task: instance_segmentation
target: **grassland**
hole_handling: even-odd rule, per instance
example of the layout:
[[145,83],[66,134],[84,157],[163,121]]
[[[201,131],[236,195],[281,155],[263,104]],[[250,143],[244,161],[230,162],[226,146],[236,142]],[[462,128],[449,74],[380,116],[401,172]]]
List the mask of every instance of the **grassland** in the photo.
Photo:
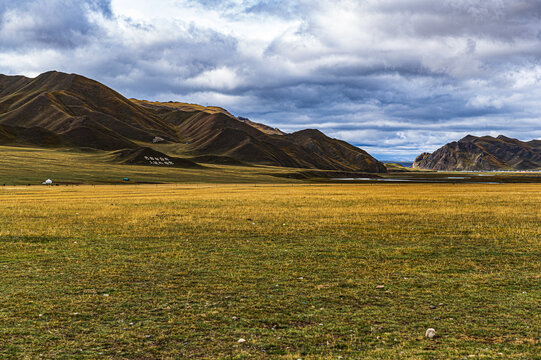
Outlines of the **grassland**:
[[138,183],[187,183],[260,183],[277,182],[286,183],[291,181],[284,178],[277,178],[270,175],[292,171],[287,169],[267,166],[225,166],[204,164],[205,169],[192,169],[165,167],[127,165],[110,162],[109,153],[101,151],[92,151],[86,152],[70,150],[47,149],[41,148],[0,146],[0,185],[16,185],[39,184],[48,178],[53,179],[55,183],[108,184],[122,183],[122,179],[127,177]]
[[[52,179],[55,184],[124,184],[123,179],[128,178],[134,183],[141,184],[145,183],[238,184],[281,184],[302,183],[307,180],[315,182],[338,182],[327,177],[340,177],[350,178],[354,175],[330,175],[324,171],[257,165],[236,166],[211,164],[202,164],[204,168],[183,168],[129,165],[114,162],[111,152],[93,150],[85,151],[69,149],[55,149],[24,147],[0,146],[0,186],[41,184],[45,179]],[[358,174],[354,177],[372,177],[387,178],[412,182],[438,182],[457,183],[480,182],[527,183],[541,183],[541,172],[533,173],[490,173],[480,174],[476,173],[420,171],[389,165],[389,174]],[[174,154],[176,145],[171,145],[157,146],[159,150]],[[356,181],[361,184],[368,181]]]
[[[461,359],[466,358],[539,359],[541,318],[541,186],[533,184],[484,185],[423,184],[331,185],[150,185],[50,187],[0,187],[0,358],[111,359],[207,358],[358,359]],[[435,328],[439,336],[431,341],[423,336],[428,327]]]

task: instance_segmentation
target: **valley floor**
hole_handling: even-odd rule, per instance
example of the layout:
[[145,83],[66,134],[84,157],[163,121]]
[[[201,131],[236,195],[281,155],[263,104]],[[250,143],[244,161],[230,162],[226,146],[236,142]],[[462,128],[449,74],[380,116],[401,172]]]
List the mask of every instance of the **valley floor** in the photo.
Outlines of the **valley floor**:
[[[89,358],[112,359],[200,358],[367,359],[453,359],[474,358],[539,359],[541,316],[541,185],[535,184],[288,184],[178,185],[74,186],[49,187],[2,186],[0,194],[0,358]],[[427,328],[435,328],[438,337],[431,340],[424,337]]]
[[33,185],[40,184],[47,179],[52,179],[55,184],[122,184],[125,177],[136,183],[244,183],[278,182],[285,183],[293,181],[286,178],[272,176],[293,171],[295,169],[267,166],[231,166],[208,164],[203,164],[204,168],[179,168],[163,166],[152,166],[130,165],[116,163],[111,160],[109,152],[93,150],[86,152],[64,149],[51,149],[41,148],[0,146],[0,186],[19,185]]

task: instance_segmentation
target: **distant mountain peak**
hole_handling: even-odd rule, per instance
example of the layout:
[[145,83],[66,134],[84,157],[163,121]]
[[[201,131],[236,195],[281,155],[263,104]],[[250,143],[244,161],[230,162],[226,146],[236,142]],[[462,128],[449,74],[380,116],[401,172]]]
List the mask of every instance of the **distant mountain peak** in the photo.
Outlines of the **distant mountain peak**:
[[472,142],[480,138],[477,137],[469,134],[467,135],[458,141],[461,142]]
[[496,138],[496,139],[507,142],[515,142],[519,141],[519,140],[502,135],[498,135]]
[[535,140],[526,143],[500,134],[497,138],[490,136],[477,137],[469,135],[456,142],[452,142],[445,145],[432,153],[424,153],[417,157],[414,163],[413,167],[422,169],[445,170],[486,171],[495,170],[524,170],[541,168],[541,141]]

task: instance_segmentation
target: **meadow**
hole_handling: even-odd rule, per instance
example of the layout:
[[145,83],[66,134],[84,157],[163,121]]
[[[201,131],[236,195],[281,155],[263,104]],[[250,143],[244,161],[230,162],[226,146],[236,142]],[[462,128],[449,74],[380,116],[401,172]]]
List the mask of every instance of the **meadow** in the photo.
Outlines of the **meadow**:
[[[474,184],[172,184],[164,185],[89,186],[0,186],[0,359],[175,359],[179,358],[276,359],[540,359],[541,295],[541,184],[478,185]],[[438,336],[432,340],[424,337],[426,328],[434,328]]]
[[84,151],[68,149],[51,149],[43,148],[0,146],[0,186],[7,185],[33,185],[40,184],[47,179],[51,179],[58,184],[120,184],[124,178],[128,178],[134,182],[141,183],[187,183],[262,183],[277,182],[286,183],[292,181],[272,175],[284,173],[290,173],[292,169],[268,166],[231,166],[204,164],[202,169],[130,165],[116,163],[111,161],[111,154],[108,152],[93,150]]

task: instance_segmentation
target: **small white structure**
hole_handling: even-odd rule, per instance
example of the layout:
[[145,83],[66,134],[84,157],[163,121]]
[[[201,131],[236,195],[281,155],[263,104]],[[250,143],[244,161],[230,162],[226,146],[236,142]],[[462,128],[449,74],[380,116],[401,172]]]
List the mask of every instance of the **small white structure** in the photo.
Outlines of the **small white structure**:
[[435,329],[431,328],[430,328],[426,330],[425,335],[427,337],[431,339],[432,339],[436,336],[436,332]]
[[41,184],[45,185],[52,185],[53,181],[51,179],[47,179],[46,181]]

